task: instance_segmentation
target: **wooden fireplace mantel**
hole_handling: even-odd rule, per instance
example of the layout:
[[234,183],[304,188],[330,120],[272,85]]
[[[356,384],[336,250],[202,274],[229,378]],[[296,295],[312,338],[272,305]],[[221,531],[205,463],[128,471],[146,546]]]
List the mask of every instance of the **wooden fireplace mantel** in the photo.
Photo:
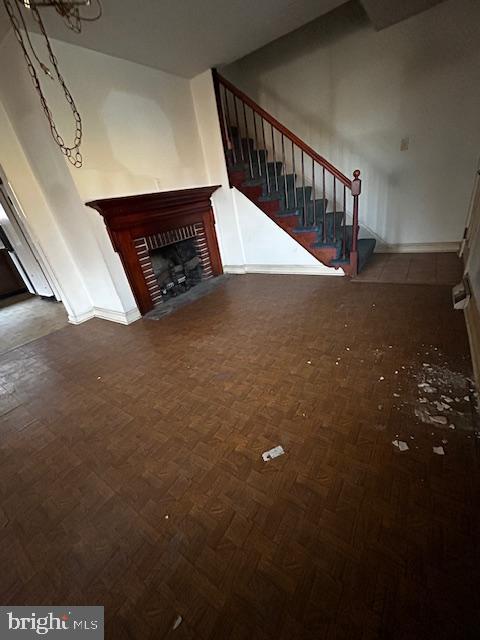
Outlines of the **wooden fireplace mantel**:
[[220,275],[223,271],[215,230],[215,223],[210,198],[219,185],[188,189],[94,200],[85,204],[98,211],[103,218],[114,248],[120,257],[140,311],[142,315],[154,307],[145,282],[133,241],[141,237],[172,230],[178,227],[203,222],[213,274]]

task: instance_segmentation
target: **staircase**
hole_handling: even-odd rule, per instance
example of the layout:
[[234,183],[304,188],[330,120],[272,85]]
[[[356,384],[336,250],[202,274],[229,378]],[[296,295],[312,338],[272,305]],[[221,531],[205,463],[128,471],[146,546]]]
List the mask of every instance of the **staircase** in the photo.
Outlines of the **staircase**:
[[358,212],[361,189],[360,171],[354,171],[352,181],[251,99],[214,70],[213,76],[230,186],[238,189],[293,238],[323,264],[336,268],[342,268],[347,275],[354,276],[361,271],[374,251],[376,241],[372,238],[358,238]]

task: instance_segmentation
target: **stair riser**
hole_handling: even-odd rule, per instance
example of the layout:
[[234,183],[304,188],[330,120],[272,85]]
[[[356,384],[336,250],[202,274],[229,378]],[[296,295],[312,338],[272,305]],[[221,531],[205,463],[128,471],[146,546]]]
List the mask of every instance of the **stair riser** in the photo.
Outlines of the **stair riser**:
[[337,258],[337,253],[335,249],[327,248],[322,249],[315,247],[311,247],[311,252],[315,257],[326,265],[331,266],[333,261]]
[[240,185],[239,190],[250,199],[257,203],[259,199],[262,194],[262,188],[259,186],[250,186]]
[[289,228],[293,230],[294,228],[298,226],[299,222],[299,220],[298,216],[294,215],[288,216],[283,216],[281,217],[277,215],[276,217],[276,221],[282,226],[288,227]]
[[264,202],[258,202],[257,204],[263,211],[269,215],[274,216],[281,210],[281,205],[280,201],[276,200]]

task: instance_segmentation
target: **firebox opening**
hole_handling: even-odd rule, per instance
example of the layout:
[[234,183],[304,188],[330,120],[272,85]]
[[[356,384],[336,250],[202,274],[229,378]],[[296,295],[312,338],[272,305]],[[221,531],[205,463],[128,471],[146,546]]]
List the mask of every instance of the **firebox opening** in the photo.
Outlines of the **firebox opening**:
[[160,248],[150,250],[150,256],[154,273],[158,283],[163,300],[177,296],[187,291],[197,284],[202,280],[202,267],[201,260],[197,253],[196,242],[192,237]]

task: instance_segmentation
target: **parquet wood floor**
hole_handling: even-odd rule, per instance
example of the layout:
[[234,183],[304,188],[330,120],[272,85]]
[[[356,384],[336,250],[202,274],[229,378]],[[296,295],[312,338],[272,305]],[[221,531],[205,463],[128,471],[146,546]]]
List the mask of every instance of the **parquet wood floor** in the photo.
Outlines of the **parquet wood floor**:
[[[202,640],[310,638],[318,640],[475,638],[480,630],[479,471],[471,403],[464,402],[462,428],[447,431],[421,422],[414,416],[419,369],[436,358],[447,370],[471,375],[463,315],[451,310],[450,288],[441,286],[354,284],[339,278],[249,275],[234,278],[208,296],[159,321],[142,320],[128,327],[97,320],[63,329],[0,356],[0,603],[5,604],[104,604],[108,639],[193,638]],[[264,464],[260,453],[280,443],[286,455]],[[446,456],[435,455],[431,448],[447,435]],[[398,435],[411,447],[403,454],[391,444]],[[171,625],[178,614],[184,619],[175,631]]]

